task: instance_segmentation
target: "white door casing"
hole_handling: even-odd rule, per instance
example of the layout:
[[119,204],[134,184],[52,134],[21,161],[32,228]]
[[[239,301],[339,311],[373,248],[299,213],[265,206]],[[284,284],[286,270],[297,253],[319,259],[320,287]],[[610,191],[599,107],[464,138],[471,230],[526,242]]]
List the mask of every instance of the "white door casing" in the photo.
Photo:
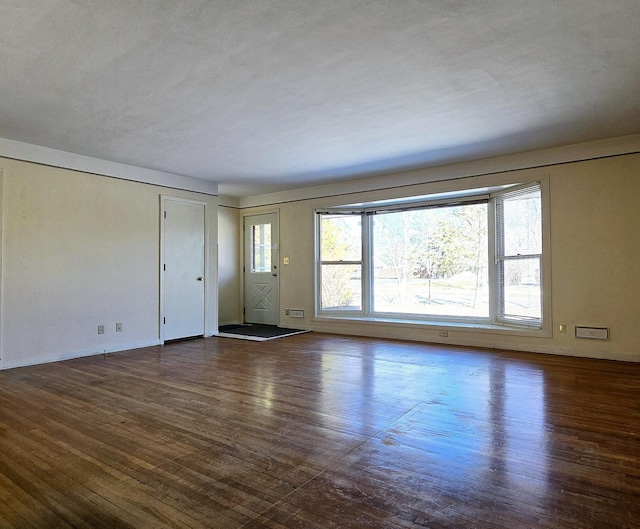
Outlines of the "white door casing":
[[161,267],[161,302],[160,337],[161,341],[205,335],[205,254],[206,248],[205,225],[205,204],[171,197],[163,197],[162,202]]
[[244,292],[245,322],[275,325],[279,324],[279,249],[278,244],[279,240],[278,219],[277,213],[264,214],[244,217]]

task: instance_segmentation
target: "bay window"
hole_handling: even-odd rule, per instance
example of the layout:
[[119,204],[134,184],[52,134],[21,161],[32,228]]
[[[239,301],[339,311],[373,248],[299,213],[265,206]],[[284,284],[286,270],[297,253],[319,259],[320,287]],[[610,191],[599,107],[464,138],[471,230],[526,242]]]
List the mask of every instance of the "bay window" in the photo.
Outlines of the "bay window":
[[537,183],[513,185],[435,196],[338,207],[317,212],[317,316],[326,317],[390,320],[513,327],[542,329],[544,307],[543,210],[541,186]]

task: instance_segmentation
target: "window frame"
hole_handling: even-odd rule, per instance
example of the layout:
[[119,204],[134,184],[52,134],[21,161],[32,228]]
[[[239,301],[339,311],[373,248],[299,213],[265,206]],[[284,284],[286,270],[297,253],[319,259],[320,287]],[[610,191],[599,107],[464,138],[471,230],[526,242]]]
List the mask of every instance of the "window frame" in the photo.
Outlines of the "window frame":
[[[492,195],[494,212],[490,216],[495,224],[494,250],[493,255],[495,259],[495,269],[496,301],[491,304],[495,313],[493,318],[496,323],[507,325],[514,325],[539,329],[543,327],[544,320],[543,299],[543,265],[544,243],[544,221],[542,217],[543,206],[542,189],[540,182],[515,186],[503,191],[498,192]],[[516,254],[506,254],[504,231],[500,233],[499,226],[504,224],[504,202],[525,195],[536,187],[540,194],[541,212],[541,235],[543,239],[539,253]],[[508,315],[505,308],[506,304],[505,298],[506,294],[505,282],[499,280],[500,277],[504,278],[504,268],[506,263],[537,258],[539,265],[540,279],[540,318],[515,315]]]
[[[475,330],[481,329],[529,334],[537,336],[550,336],[552,327],[550,294],[551,290],[549,228],[549,205],[548,177],[522,182],[511,182],[491,188],[472,189],[455,191],[450,198],[442,198],[446,193],[434,194],[432,201],[427,194],[418,200],[414,197],[380,202],[316,209],[314,213],[316,226],[315,318],[323,319],[349,320],[427,325]],[[408,210],[487,202],[488,259],[489,317],[421,314],[373,311],[373,258],[371,217],[377,212],[404,211]],[[542,253],[534,256],[518,256],[517,259],[537,257],[540,263],[540,320],[534,321],[530,318],[520,319],[506,316],[500,309],[500,303],[504,306],[504,284],[500,283],[498,274],[499,262],[505,263],[505,255],[498,256],[498,229],[496,203],[499,198],[536,187],[540,190]],[[361,266],[361,310],[329,310],[321,308],[321,269],[320,252],[321,236],[320,225],[323,214],[361,215],[361,226],[362,260],[357,263]]]
[[[490,321],[490,313],[487,317],[479,316],[463,316],[426,314],[399,312],[395,312],[375,311],[371,309],[367,316],[374,318],[382,318],[400,320],[409,319],[418,322],[429,323],[480,324],[488,324]],[[477,205],[478,204],[488,204],[489,197],[484,195],[473,195],[465,198],[449,202],[447,201],[439,201],[416,206],[412,204],[410,208],[402,208],[386,209],[381,211],[382,213],[430,209]],[[368,298],[372,308],[374,300],[374,274],[371,272],[371,280],[369,296],[363,296]],[[367,226],[371,234],[368,241],[372,241],[373,235],[372,224],[376,214],[369,213],[368,216],[371,220],[367,222]],[[373,246],[370,242],[371,250],[370,259],[369,261],[373,267],[374,260],[373,251]],[[490,238],[487,233],[488,240]]]
[[[359,212],[337,211],[329,213],[328,212],[316,213],[315,217],[316,219],[316,276],[314,281],[316,289],[316,316],[320,313],[347,316],[364,316],[367,312],[365,305],[365,270],[365,260],[364,235],[363,231],[364,221],[364,216]],[[349,216],[351,217],[360,216],[361,231],[360,242],[360,260],[348,260],[322,259],[321,251],[322,229],[321,214],[336,216]],[[360,266],[361,273],[360,288],[360,309],[322,309],[322,284],[323,270],[325,266],[346,266],[351,265]]]

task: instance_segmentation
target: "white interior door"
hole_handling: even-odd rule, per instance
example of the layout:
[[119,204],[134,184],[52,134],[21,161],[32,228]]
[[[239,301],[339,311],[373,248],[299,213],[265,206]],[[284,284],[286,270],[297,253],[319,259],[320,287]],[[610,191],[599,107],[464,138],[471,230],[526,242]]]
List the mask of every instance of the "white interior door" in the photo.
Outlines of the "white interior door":
[[279,258],[278,245],[278,222],[277,213],[244,217],[244,274],[245,322],[275,325],[279,324],[279,273],[278,262]]
[[163,327],[162,339],[169,340],[204,335],[205,329],[205,204],[163,199],[163,261],[161,269],[163,276],[163,313],[161,323]]

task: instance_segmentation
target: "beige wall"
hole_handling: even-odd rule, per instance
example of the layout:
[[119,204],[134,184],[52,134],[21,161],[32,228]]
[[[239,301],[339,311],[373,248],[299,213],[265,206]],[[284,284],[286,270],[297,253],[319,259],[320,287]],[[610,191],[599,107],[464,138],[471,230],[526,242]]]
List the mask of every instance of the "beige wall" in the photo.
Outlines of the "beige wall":
[[242,322],[242,307],[240,299],[241,289],[239,282],[241,265],[240,257],[241,249],[241,235],[240,214],[238,208],[234,207],[221,205],[218,210],[218,233],[219,255],[218,277],[219,289],[219,324],[222,325]]
[[[0,216],[2,240],[0,247],[0,367],[4,368],[154,344],[159,341],[159,202],[162,194],[207,201],[211,266],[208,277],[218,276],[218,283],[208,282],[208,332],[214,333],[218,323],[241,322],[241,217],[265,211],[278,211],[280,218],[280,258],[289,257],[289,264],[280,266],[281,325],[322,331],[640,361],[640,343],[634,331],[640,316],[637,294],[640,290],[640,173],[640,154],[630,154],[588,161],[439,182],[280,203],[255,208],[217,207],[216,197],[0,158]],[[314,209],[348,203],[422,194],[548,176],[550,187],[551,249],[553,337],[547,338],[449,328],[448,339],[438,336],[439,327],[405,324],[339,322],[314,318]],[[610,342],[579,340],[573,336],[573,325],[610,326]],[[292,319],[284,315],[284,308],[304,309],[305,319]],[[124,322],[124,332],[115,334],[115,321]],[[105,323],[106,335],[97,336],[96,326]],[[558,333],[558,324],[567,323],[569,333]],[[384,182],[392,188],[396,176],[390,174]]]
[[640,360],[640,340],[637,329],[640,318],[640,206],[640,155],[629,155],[553,168],[551,184],[551,213],[553,276],[553,313],[555,323],[567,322],[572,330],[574,325],[607,326],[611,328],[611,342],[594,342],[576,339],[571,333],[554,335],[553,348],[586,353],[609,358]]
[[[159,343],[159,279],[160,195],[168,195],[206,201],[209,239],[209,277],[216,277],[217,259],[217,197],[4,159],[0,159],[2,178],[2,275],[0,333],[1,367],[5,368],[98,353],[115,351]],[[207,282],[207,333],[211,334],[217,331],[217,283]],[[115,322],[123,322],[123,333],[115,333]],[[105,324],[105,335],[97,335],[97,324]]]
[[[295,201],[277,205],[280,215],[280,258],[289,257],[290,265],[281,265],[280,285],[281,324],[321,331],[533,351],[640,361],[640,342],[636,330],[640,317],[640,304],[637,297],[640,287],[640,155],[632,154],[590,161],[568,163],[532,170],[516,171],[446,182],[438,182],[393,189]],[[439,338],[439,328],[421,325],[330,321],[314,318],[314,208],[403,196],[419,195],[465,187],[472,188],[512,181],[527,181],[549,177],[550,191],[552,302],[553,337],[537,337],[489,331],[450,329],[448,338]],[[574,325],[605,326],[611,328],[611,340],[606,342],[576,339],[573,334]],[[305,309],[305,320],[288,318],[284,313],[286,307]],[[242,214],[253,214],[266,209],[274,210],[272,206],[242,209]],[[569,331],[564,335],[558,332],[559,323],[567,323]],[[394,176],[390,175],[386,182],[392,188]]]

